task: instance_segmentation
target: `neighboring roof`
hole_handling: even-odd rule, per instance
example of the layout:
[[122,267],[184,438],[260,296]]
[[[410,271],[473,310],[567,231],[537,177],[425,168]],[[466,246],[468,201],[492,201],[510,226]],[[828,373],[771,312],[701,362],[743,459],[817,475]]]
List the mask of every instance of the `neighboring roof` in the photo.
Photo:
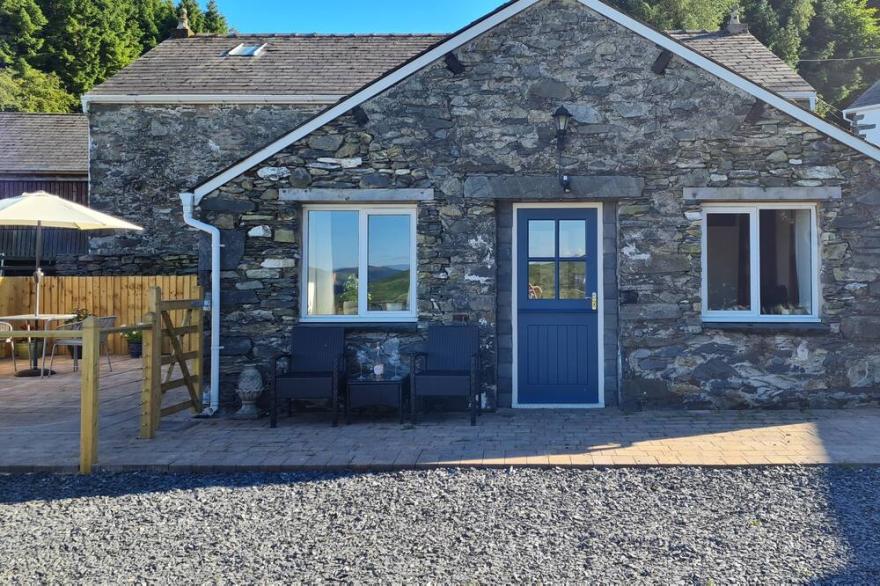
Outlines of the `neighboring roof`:
[[79,174],[86,175],[88,171],[88,142],[89,130],[86,116],[79,114],[39,114],[0,112],[0,174]]
[[746,78],[757,83],[770,90],[785,95],[791,93],[816,93],[815,89],[807,82],[791,67],[771,51],[749,32],[732,34],[722,31],[711,32],[705,31],[668,31],[667,34],[674,39],[716,61]]
[[[304,101],[332,103],[421,53],[451,35],[230,35],[226,36],[200,36],[166,40],[108,80],[92,89],[85,99],[113,96],[149,96],[157,98],[164,96],[184,96],[192,102],[199,96],[223,95],[246,96],[298,96]],[[714,59],[755,82],[780,93],[815,91],[805,80],[749,33],[735,34],[701,31],[674,31],[669,33],[675,39]],[[266,46],[257,57],[229,56],[228,52],[240,44]]]
[[852,110],[870,107],[880,105],[880,81],[877,81],[867,90],[857,98],[854,102],[844,109],[844,112],[848,112]]
[[[225,36],[201,36],[165,40],[127,67],[89,92],[87,96],[118,95],[164,95],[177,94],[200,95],[224,94],[299,95],[331,95],[337,98],[348,94],[444,39],[446,35],[229,35]],[[256,57],[230,56],[228,52],[242,43],[250,45],[267,45]]]
[[[439,43],[319,113],[301,125],[236,163],[232,164],[192,190],[197,204],[203,197],[294,143],[433,63],[439,59],[534,5],[541,0],[512,0]],[[780,95],[732,70],[723,64],[664,33],[615,9],[599,0],[577,0],[583,5],[686,61],[721,79],[799,121],[873,159],[880,162],[880,148],[846,131],[823,120]]]

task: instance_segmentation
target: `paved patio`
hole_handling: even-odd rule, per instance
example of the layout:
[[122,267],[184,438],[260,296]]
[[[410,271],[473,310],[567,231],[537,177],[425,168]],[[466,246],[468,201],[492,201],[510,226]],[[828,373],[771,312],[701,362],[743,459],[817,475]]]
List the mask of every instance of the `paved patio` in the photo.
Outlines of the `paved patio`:
[[[328,418],[319,414],[282,418],[278,429],[269,429],[267,420],[244,422],[221,418],[202,421],[185,412],[163,420],[156,440],[137,440],[141,370],[140,361],[116,358],[112,374],[102,365],[99,470],[148,469],[189,471],[402,468],[442,466],[576,466],[690,465],[723,466],[782,464],[880,464],[880,409],[825,411],[700,412],[650,411],[627,415],[613,408],[605,411],[506,410],[484,414],[477,427],[469,427],[466,414],[432,414],[417,426],[397,424],[395,415],[354,418],[351,426],[330,427]],[[79,380],[68,360],[55,364],[60,374],[47,380],[12,378],[10,361],[0,361],[0,471],[74,471],[78,460]]]

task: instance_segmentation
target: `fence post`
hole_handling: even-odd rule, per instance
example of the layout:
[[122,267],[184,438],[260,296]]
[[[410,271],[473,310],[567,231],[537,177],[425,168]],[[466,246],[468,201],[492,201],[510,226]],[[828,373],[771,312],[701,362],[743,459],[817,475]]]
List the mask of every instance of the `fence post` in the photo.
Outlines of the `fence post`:
[[80,474],[90,474],[94,465],[97,461],[98,453],[99,397],[98,395],[99,381],[100,332],[95,317],[88,317],[82,327],[83,354],[80,368],[81,374],[81,413],[80,436]]
[[150,287],[148,294],[148,314],[145,321],[152,327],[144,332],[143,343],[144,378],[142,390],[142,404],[140,434],[141,439],[152,439],[158,426],[159,417],[161,406],[161,362],[162,356],[161,317],[159,310],[161,303],[161,287]]

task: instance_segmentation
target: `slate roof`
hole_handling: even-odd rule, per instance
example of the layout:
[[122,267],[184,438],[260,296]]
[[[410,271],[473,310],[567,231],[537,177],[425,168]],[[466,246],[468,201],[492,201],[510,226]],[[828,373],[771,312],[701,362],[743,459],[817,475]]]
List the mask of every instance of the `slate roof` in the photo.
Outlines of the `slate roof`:
[[[291,95],[347,95],[444,39],[447,35],[230,35],[226,36],[202,36],[166,40],[111,78],[90,91],[90,95],[234,94]],[[241,43],[268,46],[256,57],[227,56],[228,51]]]
[[814,88],[800,76],[797,72],[771,51],[749,32],[731,34],[721,31],[666,31],[672,38],[716,61],[746,78],[778,93],[797,92],[816,92]]
[[[448,37],[444,35],[313,35],[280,34],[268,35],[195,36],[190,38],[166,40],[111,78],[90,91],[88,95],[158,95],[181,94],[210,95],[254,94],[267,95],[348,95]],[[708,56],[749,79],[777,92],[811,92],[815,90],[785,63],[749,33],[733,34],[702,31],[669,31],[673,38]],[[258,57],[227,56],[228,51],[241,43],[266,46]]]
[[88,171],[88,142],[89,130],[86,116],[77,114],[33,114],[0,112],[0,174],[79,174],[86,175]]
[[880,105],[880,81],[874,83],[871,87],[862,94],[851,104],[843,111],[868,106]]

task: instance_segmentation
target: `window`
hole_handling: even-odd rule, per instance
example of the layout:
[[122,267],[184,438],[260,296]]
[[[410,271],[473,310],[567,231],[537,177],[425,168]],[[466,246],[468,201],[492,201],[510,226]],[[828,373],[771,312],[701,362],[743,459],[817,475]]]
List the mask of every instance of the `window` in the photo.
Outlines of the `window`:
[[587,268],[586,221],[581,219],[573,220],[539,220],[528,220],[528,297],[532,300],[586,300],[587,278]]
[[704,206],[702,299],[704,321],[816,321],[818,317],[818,263],[815,206],[805,205],[761,204],[728,206],[724,205]]
[[415,295],[416,287],[415,233],[416,216],[414,207],[366,206],[358,207],[328,206],[309,206],[305,210],[305,291],[303,312],[304,320],[323,321],[415,321],[417,316]]
[[267,45],[266,44],[256,45],[251,45],[242,43],[231,49],[227,54],[229,56],[254,57],[261,54]]

